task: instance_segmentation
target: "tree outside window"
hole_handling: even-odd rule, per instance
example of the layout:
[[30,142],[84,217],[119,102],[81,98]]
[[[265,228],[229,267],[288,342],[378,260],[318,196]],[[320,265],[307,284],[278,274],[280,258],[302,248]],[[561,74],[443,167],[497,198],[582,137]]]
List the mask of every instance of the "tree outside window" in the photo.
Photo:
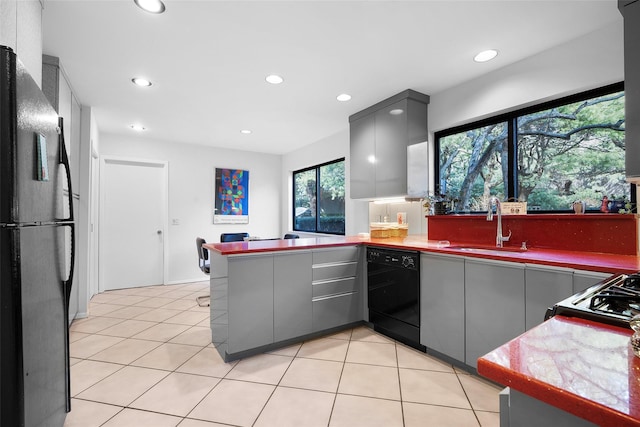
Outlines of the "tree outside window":
[[345,235],[345,209],[344,158],[338,160],[298,171],[293,172],[294,212],[294,230],[302,231]]
[[436,134],[436,146],[438,151],[437,190],[455,200],[455,208],[459,211],[487,211],[489,196],[496,196],[503,200],[527,201],[529,210],[546,211],[569,210],[571,203],[578,200],[587,202],[587,208],[598,209],[603,197],[630,200],[630,185],[625,182],[624,95],[622,83],[597,90],[588,92]]

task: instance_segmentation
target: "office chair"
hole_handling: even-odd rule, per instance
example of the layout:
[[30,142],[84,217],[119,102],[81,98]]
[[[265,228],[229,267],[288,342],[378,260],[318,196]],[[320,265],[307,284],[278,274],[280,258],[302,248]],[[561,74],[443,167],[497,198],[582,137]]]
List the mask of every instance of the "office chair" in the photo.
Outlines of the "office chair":
[[288,233],[284,235],[284,239],[298,239],[299,237],[300,236],[296,234],[292,234]]
[[[208,255],[208,250],[201,246],[206,243],[205,239],[198,237],[196,239],[196,244],[198,253],[199,263],[199,268],[206,274],[210,274],[210,261]],[[205,296],[199,296],[195,298],[199,306],[203,307],[210,306],[210,294]]]
[[206,274],[210,274],[210,262],[208,258],[208,250],[207,250],[201,246],[206,243],[205,239],[198,237],[196,239],[196,244],[198,253],[199,263],[199,268]]
[[222,233],[220,236],[220,242],[225,242],[244,241],[244,237],[249,237],[249,233],[243,232],[241,233]]

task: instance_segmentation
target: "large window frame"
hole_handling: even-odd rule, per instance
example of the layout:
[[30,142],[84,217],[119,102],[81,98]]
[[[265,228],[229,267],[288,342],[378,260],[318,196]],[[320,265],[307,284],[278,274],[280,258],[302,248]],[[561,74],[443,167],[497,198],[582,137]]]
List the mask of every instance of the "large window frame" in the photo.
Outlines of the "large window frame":
[[[341,163],[343,164],[343,172],[345,168],[345,157],[330,161],[295,171],[292,174],[292,206],[293,230],[295,231],[334,235],[345,235],[346,222],[345,217],[345,201],[344,174],[342,177],[342,216],[341,220],[342,226],[340,231],[340,217],[335,217],[339,220],[332,226],[328,226],[324,221],[328,221],[326,217],[321,214],[323,211],[323,197],[317,195],[322,195],[322,185],[321,172],[325,167]],[[315,175],[315,206],[311,206],[309,210],[316,213],[310,217],[315,218],[314,229],[299,226],[298,216],[304,215],[308,212],[298,212],[301,206],[297,206],[296,181],[296,176],[300,174],[307,174],[311,172]],[[303,221],[308,225],[311,221]],[[325,228],[332,228],[330,231]],[[313,204],[311,200],[309,204]]]
[[[441,161],[441,139],[457,134],[500,124],[504,122],[507,126],[506,159],[506,179],[506,187],[507,193],[503,199],[508,200],[517,200],[518,172],[517,122],[518,118],[528,115],[590,99],[604,96],[618,92],[624,91],[624,82],[617,83],[527,107],[466,124],[440,131],[434,133],[434,146],[435,150],[434,163],[435,193],[439,196],[441,179],[440,173]],[[572,212],[569,206],[565,209],[551,210],[540,210],[530,211],[530,213],[565,213]],[[636,207],[636,192],[634,184],[629,184],[629,191],[631,204]],[[600,212],[597,208],[591,207],[590,212]],[[472,210],[469,212],[482,212],[482,210]]]

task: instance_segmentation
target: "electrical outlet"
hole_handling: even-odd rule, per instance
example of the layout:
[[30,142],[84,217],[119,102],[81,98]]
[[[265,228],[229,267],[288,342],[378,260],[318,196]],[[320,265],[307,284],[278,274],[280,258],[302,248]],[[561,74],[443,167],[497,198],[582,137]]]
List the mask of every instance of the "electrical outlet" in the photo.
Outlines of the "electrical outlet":
[[172,219],[172,225],[180,225],[180,220],[176,218]]

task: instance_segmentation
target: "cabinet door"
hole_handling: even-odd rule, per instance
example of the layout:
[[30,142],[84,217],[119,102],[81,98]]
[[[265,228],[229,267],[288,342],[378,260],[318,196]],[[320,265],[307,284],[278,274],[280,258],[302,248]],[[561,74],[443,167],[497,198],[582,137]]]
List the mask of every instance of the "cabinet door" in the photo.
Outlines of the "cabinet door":
[[312,288],[311,284],[312,256],[311,252],[299,252],[294,253],[278,254],[274,255],[274,341],[277,342],[311,333],[312,329]]
[[364,198],[375,197],[375,163],[376,159],[375,146],[375,116],[372,114],[350,122],[350,198]]
[[640,3],[636,1],[628,4],[621,9],[624,17],[624,55],[625,95],[626,161],[626,177],[640,177],[640,134],[640,52],[638,48],[640,44]]
[[477,364],[477,359],[521,334],[525,331],[525,299],[524,264],[520,264],[486,260],[482,261],[475,259],[465,258],[465,295],[466,317],[465,321],[466,339],[466,352],[465,363],[475,368]]
[[575,294],[584,290],[589,287],[594,285],[603,280],[611,276],[611,273],[605,273],[586,271],[575,270],[573,276],[573,288],[572,293]]
[[407,148],[408,144],[407,129],[407,100],[405,99],[380,110],[375,113],[376,183],[376,197],[398,196],[406,194],[407,188]]
[[452,256],[421,254],[421,276],[420,315],[421,319],[420,332],[420,341],[422,345],[460,361],[465,362],[465,321],[464,258]]
[[232,354],[241,351],[272,343],[274,339],[273,327],[274,319],[273,291],[274,285],[274,263],[272,255],[256,256],[251,255],[247,256],[228,257],[228,302],[229,332],[228,353]]
[[526,303],[525,310],[525,326],[527,330],[543,322],[547,308],[551,307],[556,303],[572,295],[573,293],[573,271],[570,269],[555,267],[547,267],[526,265],[525,276]]

